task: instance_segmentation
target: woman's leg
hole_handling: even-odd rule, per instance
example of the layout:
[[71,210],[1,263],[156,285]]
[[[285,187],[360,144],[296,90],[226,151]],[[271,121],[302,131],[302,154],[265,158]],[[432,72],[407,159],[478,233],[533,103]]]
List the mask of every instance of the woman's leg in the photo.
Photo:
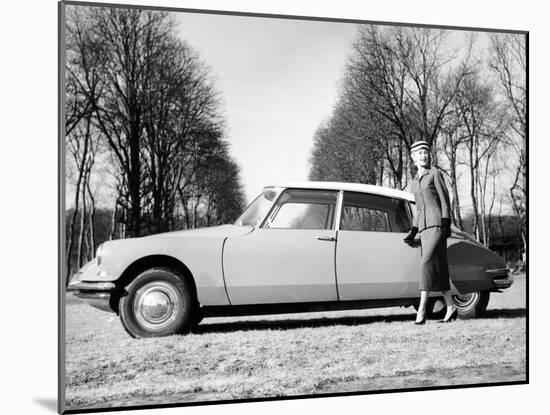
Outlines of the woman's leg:
[[418,308],[417,314],[416,321],[417,322],[424,320],[425,316],[428,298],[428,291],[422,290],[420,292],[420,302]]
[[443,291],[442,294],[443,295],[447,310],[446,309],[446,314],[444,318],[444,320],[448,320],[456,309],[451,295],[449,291]]

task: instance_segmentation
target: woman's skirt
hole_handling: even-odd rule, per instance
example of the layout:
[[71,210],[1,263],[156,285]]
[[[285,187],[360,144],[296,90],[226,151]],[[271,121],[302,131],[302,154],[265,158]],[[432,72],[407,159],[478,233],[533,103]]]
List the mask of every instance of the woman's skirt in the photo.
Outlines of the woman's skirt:
[[449,274],[447,256],[447,243],[441,227],[432,227],[424,229],[420,234],[421,246],[421,273],[419,287],[421,291],[446,291],[450,289]]

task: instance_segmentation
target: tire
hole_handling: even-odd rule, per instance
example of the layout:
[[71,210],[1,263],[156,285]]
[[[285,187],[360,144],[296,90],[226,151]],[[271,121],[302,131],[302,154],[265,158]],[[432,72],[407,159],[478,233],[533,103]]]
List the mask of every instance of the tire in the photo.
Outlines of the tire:
[[453,300],[456,307],[458,311],[459,316],[463,318],[475,318],[483,316],[487,308],[490,296],[490,291],[479,291],[481,292],[476,292],[453,296]]
[[124,328],[134,338],[159,337],[188,332],[192,323],[195,304],[189,284],[184,277],[171,269],[160,267],[156,267],[144,271],[140,274],[125,288],[127,295],[122,296],[119,301],[119,312],[121,321]]

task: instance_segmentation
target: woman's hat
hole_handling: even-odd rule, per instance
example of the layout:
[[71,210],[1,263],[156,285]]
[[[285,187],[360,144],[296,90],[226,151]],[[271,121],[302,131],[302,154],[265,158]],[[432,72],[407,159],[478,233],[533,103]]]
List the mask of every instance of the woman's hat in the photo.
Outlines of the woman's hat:
[[430,147],[428,143],[425,141],[421,140],[413,143],[411,147],[411,153],[418,150],[423,149],[427,149],[425,150],[429,151]]

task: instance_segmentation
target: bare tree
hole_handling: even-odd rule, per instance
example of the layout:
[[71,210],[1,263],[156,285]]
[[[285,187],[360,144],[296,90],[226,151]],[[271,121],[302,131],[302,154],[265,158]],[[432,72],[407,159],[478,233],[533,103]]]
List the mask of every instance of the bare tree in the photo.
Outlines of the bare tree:
[[[172,230],[178,206],[183,206],[187,222],[188,195],[198,196],[196,170],[212,148],[220,146],[224,126],[219,107],[219,97],[210,79],[209,70],[189,45],[175,36],[174,22],[167,13],[152,11],[94,7],[90,8],[70,8],[71,33],[74,41],[70,43],[71,54],[87,58],[71,60],[67,66],[85,98],[84,102],[92,115],[93,125],[101,134],[101,138],[107,145],[116,168],[113,172],[117,190],[117,200],[113,220],[125,220],[120,234],[131,236]],[[114,223],[111,229],[111,237],[115,232]],[[193,226],[194,220],[186,225]]]
[[[66,162],[73,165],[76,176],[76,182],[74,188],[74,208],[70,220],[67,244],[67,271],[69,276],[74,267],[80,267],[82,262],[92,258],[94,249],[93,226],[95,203],[95,199],[90,186],[90,181],[100,144],[97,134],[94,130],[90,113],[78,123],[67,137],[65,142],[69,158]],[[73,250],[76,242],[76,263],[73,263]],[[78,237],[75,233],[77,226],[77,218],[79,218]]]
[[[86,122],[81,126],[73,128],[72,132],[66,138],[66,146],[71,159],[66,161],[75,165],[75,172],[77,176],[74,191],[74,207],[70,222],[67,244],[67,282],[72,270],[72,257],[75,240],[75,230],[77,217],[79,212],[82,190],[84,187],[85,169],[88,157],[90,144],[90,128],[91,122],[89,116]],[[77,250],[77,267],[80,265],[81,251],[79,242]],[[81,221],[80,232],[82,232],[82,223]],[[82,241],[80,236],[77,241]]]
[[[75,241],[75,235],[76,221],[81,205],[86,206],[86,192],[89,188],[90,174],[99,143],[98,135],[94,133],[92,101],[102,94],[103,79],[95,65],[99,58],[97,49],[89,33],[85,17],[74,9],[70,9],[67,27],[66,104],[65,112],[66,136],[65,142],[70,158],[66,163],[73,163],[75,168],[76,180],[74,192],[74,209],[70,220],[67,251],[67,268],[68,276],[72,269],[72,258]],[[80,266],[83,257],[82,248],[84,244],[85,234],[84,226],[85,216],[82,211],[80,218],[76,266]]]
[[[452,112],[450,106],[468,69],[469,52],[460,65],[449,65],[452,58],[441,46],[446,36],[446,31],[405,28],[387,28],[370,25],[359,27],[359,32],[342,81],[339,99],[331,119],[316,133],[310,178],[334,178],[359,181],[358,176],[365,182],[383,184],[398,188],[406,188],[408,180],[408,170],[413,174],[409,154],[410,144],[419,138],[432,142],[439,136],[445,118]],[[328,153],[334,160],[322,160],[329,157]],[[366,169],[362,178],[360,172]]]
[[125,183],[128,189],[122,195],[128,199],[123,202],[128,206],[129,212],[128,233],[137,237],[141,232],[142,187],[143,183],[142,162],[143,117],[146,110],[146,87],[151,63],[159,53],[161,38],[169,36],[172,24],[166,13],[138,10],[93,7],[85,10],[88,25],[86,31],[92,39],[92,43],[101,57],[96,63],[97,69],[104,77],[104,84],[102,93],[99,97],[89,96],[97,125],[108,143],[119,165],[120,172],[126,176]]
[[405,188],[407,183],[407,168],[412,172],[412,164],[409,159],[410,144],[419,139],[425,140],[432,144],[439,137],[444,120],[452,111],[451,106],[464,78],[470,70],[470,53],[474,40],[470,40],[466,53],[461,59],[443,47],[447,35],[447,31],[421,28],[389,27],[366,25],[359,27],[358,37],[353,46],[353,53],[349,60],[343,82],[343,91],[341,101],[355,103],[347,108],[369,114],[360,118],[371,122],[371,134],[367,136],[385,158],[384,170],[390,172],[392,177],[389,184],[394,187]]
[[510,117],[510,132],[507,136],[509,147],[515,152],[517,159],[516,171],[512,185],[509,190],[510,197],[517,220],[520,233],[524,242],[524,252],[526,248],[526,212],[527,190],[527,159],[526,155],[527,131],[527,40],[526,35],[510,34],[493,34],[491,38],[491,43],[489,64],[497,78],[506,102]]
[[490,178],[489,167],[500,143],[502,143],[506,124],[506,120],[495,100],[495,95],[489,83],[483,80],[478,72],[465,79],[458,98],[458,106],[462,119],[463,127],[466,133],[465,145],[467,149],[467,164],[469,168],[470,184],[470,194],[473,211],[473,230],[477,238],[482,240],[488,246],[487,227],[485,221],[488,209],[486,203],[487,184]]
[[175,206],[179,181],[190,182],[197,164],[210,151],[210,147],[220,144],[223,127],[223,122],[219,114],[219,103],[218,94],[209,81],[209,71],[185,42],[170,39],[168,44],[164,46],[163,57],[156,65],[152,65],[153,73],[148,77],[151,84],[157,86],[147,94],[148,105],[144,117],[144,162],[147,191],[151,193],[152,231],[162,231],[171,229],[171,219]]
[[377,180],[376,171],[381,160],[380,149],[371,141],[372,134],[366,130],[368,123],[358,121],[357,112],[338,107],[334,112],[332,119],[325,125],[320,127],[317,131],[314,138],[314,146],[310,160],[311,168],[309,176],[311,180],[326,180],[368,183],[374,184]]
[[459,177],[458,168],[461,163],[460,158],[460,148],[464,146],[465,141],[467,137],[464,133],[462,126],[462,115],[459,108],[453,103],[453,110],[442,124],[441,133],[441,143],[442,152],[447,158],[449,163],[448,172],[450,179],[450,183],[452,199],[452,212],[454,221],[461,228],[463,228],[463,224],[459,194]]
[[[185,220],[199,225],[231,220],[242,207],[242,187],[238,179],[239,168],[227,155],[228,144],[222,140],[224,125],[219,106],[219,98],[207,67],[192,48],[176,36],[174,22],[167,13],[151,11],[95,7],[67,6],[66,121],[67,171],[73,184],[68,194],[74,194],[74,204],[68,220],[67,273],[93,257],[96,246],[101,240],[172,230],[178,225],[178,208],[188,206],[187,196],[196,205],[193,219],[186,211]],[[97,183],[114,188],[114,201],[108,202],[112,209],[98,208]],[[223,161],[204,168],[218,152]],[[109,159],[110,170],[105,173],[101,163]],[[199,169],[210,176],[196,176]],[[219,186],[227,186],[225,193]],[[206,205],[206,212],[199,208]]]

